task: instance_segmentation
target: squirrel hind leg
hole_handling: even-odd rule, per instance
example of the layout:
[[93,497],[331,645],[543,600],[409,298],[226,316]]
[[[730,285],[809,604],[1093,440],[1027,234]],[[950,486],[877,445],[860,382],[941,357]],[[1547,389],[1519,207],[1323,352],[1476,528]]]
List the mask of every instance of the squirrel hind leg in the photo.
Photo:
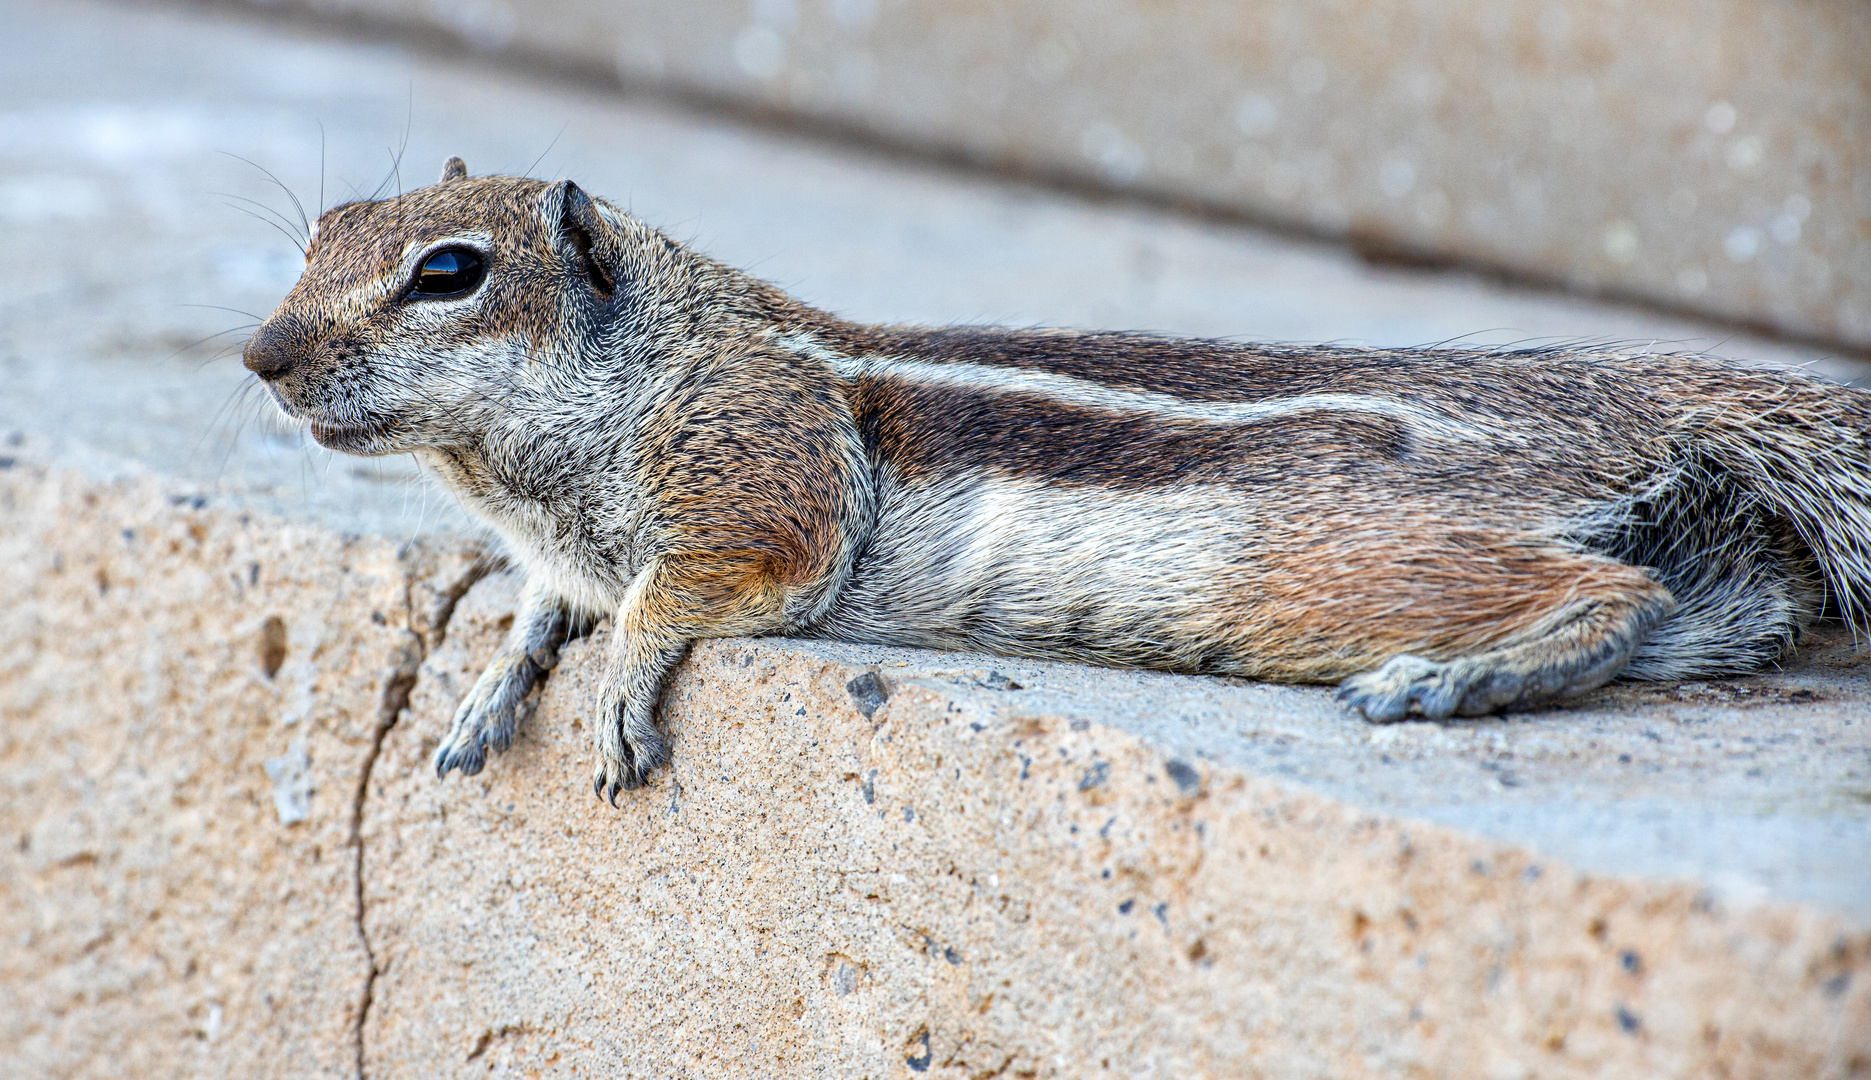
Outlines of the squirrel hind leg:
[[1601,686],[1620,674],[1638,648],[1677,606],[1669,591],[1633,568],[1620,567],[1625,573],[1594,573],[1598,580],[1534,626],[1494,648],[1439,661],[1408,654],[1394,656],[1375,670],[1349,677],[1341,683],[1336,698],[1374,722],[1394,722],[1415,714],[1430,720],[1528,709]]

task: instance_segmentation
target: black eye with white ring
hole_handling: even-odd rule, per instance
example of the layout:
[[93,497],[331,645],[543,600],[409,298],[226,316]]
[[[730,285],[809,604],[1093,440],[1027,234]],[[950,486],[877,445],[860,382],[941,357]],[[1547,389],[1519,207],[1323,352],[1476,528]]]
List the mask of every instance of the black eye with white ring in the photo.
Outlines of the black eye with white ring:
[[452,247],[443,249],[428,256],[418,269],[410,290],[412,295],[427,297],[444,297],[461,295],[471,291],[481,282],[484,271],[482,258],[467,248]]

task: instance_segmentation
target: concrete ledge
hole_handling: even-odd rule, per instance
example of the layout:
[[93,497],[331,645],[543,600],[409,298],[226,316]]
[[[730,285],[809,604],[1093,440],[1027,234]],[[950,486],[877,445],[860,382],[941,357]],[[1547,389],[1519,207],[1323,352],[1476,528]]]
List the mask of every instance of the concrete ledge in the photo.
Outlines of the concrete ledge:
[[464,579],[463,557],[246,513],[192,490],[132,481],[103,485],[7,460],[0,472],[0,814],[8,840],[0,868],[0,1076],[354,1076],[359,1023],[372,968],[358,925],[356,828],[360,780],[407,695],[417,664],[453,599],[432,590]]
[[[1587,873],[1548,852],[1380,808],[1413,784],[1367,777],[1363,802],[1319,793],[1333,785],[1244,760],[1250,743],[1346,768],[1432,733],[1332,729],[1320,691],[777,640],[711,642],[698,648],[665,698],[676,765],[614,812],[588,796],[585,721],[605,632],[570,647],[513,750],[474,780],[435,782],[426,759],[454,702],[510,617],[515,582],[485,577],[473,546],[404,547],[271,519],[149,481],[101,485],[19,464],[0,474],[4,827],[3,884],[5,1075],[480,1075],[499,1068],[613,1075],[1124,1075],[1847,1076],[1871,1064],[1871,953],[1862,880],[1845,905],[1743,895],[1711,878]],[[1551,762],[1604,709],[1654,728],[1686,706],[1616,694],[1577,715],[1436,728],[1427,763],[1547,744],[1551,761],[1515,760],[1525,786],[1583,782]],[[1801,768],[1852,819],[1866,751],[1863,667],[1788,672],[1843,717]],[[1802,699],[1744,711],[1714,701],[1767,691],[1758,681],[1681,692],[1764,737],[1832,715]],[[1587,772],[1616,745],[1568,747]],[[1805,804],[1780,816],[1796,834],[1819,812]],[[1692,740],[1670,728],[1659,744],[1681,754]],[[1456,785],[1509,799],[1521,786]]]

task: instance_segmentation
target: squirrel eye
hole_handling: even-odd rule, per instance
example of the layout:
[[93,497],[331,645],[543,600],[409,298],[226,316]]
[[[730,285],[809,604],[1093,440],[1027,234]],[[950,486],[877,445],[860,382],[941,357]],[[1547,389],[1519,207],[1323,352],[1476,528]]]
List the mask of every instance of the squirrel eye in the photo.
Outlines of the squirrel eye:
[[462,248],[449,248],[435,253],[428,257],[418,269],[412,287],[412,293],[427,296],[446,296],[466,293],[480,283],[483,275],[483,264],[481,258],[473,252]]

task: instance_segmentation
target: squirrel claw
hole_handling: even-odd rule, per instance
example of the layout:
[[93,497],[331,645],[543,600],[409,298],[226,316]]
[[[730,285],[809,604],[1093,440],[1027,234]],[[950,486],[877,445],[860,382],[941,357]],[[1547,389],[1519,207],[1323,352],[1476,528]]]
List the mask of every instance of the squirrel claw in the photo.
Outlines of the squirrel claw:
[[615,717],[614,724],[598,741],[594,791],[600,798],[615,804],[616,795],[621,791],[630,791],[646,786],[651,773],[669,760],[669,745],[647,717],[632,720],[626,706],[619,704],[608,710]]
[[621,755],[613,757],[602,754],[594,776],[593,789],[596,796],[616,807],[617,794],[648,786],[650,772],[667,760],[667,747],[659,740],[653,745],[647,748],[625,743]]
[[620,792],[630,791],[642,786],[644,781],[635,770],[626,765],[621,773],[615,774],[604,765],[600,765],[594,778],[593,785],[594,794],[601,800],[609,803],[614,809],[617,805],[617,797]]
[[434,762],[437,778],[442,780],[451,770],[459,770],[464,777],[476,775],[484,768],[486,757],[486,745],[484,740],[477,739],[464,744],[445,743],[436,753]]

